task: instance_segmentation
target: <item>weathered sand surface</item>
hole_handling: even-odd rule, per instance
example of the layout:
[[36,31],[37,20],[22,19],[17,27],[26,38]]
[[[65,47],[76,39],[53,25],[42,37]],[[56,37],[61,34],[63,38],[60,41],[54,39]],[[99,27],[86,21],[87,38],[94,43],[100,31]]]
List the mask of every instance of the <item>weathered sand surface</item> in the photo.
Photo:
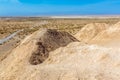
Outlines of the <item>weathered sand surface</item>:
[[117,23],[113,25],[109,25],[102,23],[95,23],[89,24],[82,28],[75,36],[77,39],[83,42],[85,42],[90,44],[94,44],[110,47],[118,47],[120,44],[119,45],[120,37],[120,22]]
[[120,46],[119,42],[120,40],[120,22],[119,22],[114,25],[109,26],[107,29],[101,32],[91,40],[91,43],[95,43],[105,45],[107,46],[116,47]]
[[[12,51],[8,57],[3,60],[0,64],[0,80],[120,80],[120,51],[119,44],[113,46],[113,44],[109,44],[108,41],[112,43],[112,42],[115,43],[120,40],[119,39],[119,32],[120,26],[118,22],[117,24],[110,26],[106,26],[108,25],[103,23],[101,24],[96,23],[94,24],[89,24],[89,25],[94,27],[90,28],[92,27],[85,27],[77,34],[77,38],[82,41],[79,41],[67,33],[59,32],[52,30],[41,30],[34,33],[23,40],[20,45],[13,50]],[[30,62],[31,56],[33,56],[34,53],[33,61],[35,61],[35,64]],[[50,50],[48,46],[48,45],[51,45]],[[35,44],[39,42],[42,42],[39,44]],[[46,58],[46,53],[46,51],[48,55]],[[54,45],[58,47],[56,47],[52,46]],[[98,46],[100,45],[105,45],[103,46]]]
[[75,36],[76,38],[83,42],[86,42],[87,43],[91,41],[91,39],[93,39],[95,37],[101,32],[105,30],[110,26],[105,23],[91,23],[89,24],[88,24],[79,31]]

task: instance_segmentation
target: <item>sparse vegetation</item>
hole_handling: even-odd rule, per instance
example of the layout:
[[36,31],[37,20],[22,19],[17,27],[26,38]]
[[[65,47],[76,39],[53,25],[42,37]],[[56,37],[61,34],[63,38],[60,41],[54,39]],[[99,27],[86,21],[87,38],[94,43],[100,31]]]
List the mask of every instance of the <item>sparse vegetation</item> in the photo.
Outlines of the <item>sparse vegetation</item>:
[[[72,34],[74,34],[79,31],[82,27],[89,23],[93,23],[95,22],[100,23],[104,23],[113,24],[119,21],[120,19],[117,18],[113,19],[56,19],[44,18],[46,19],[42,18],[9,18],[11,19],[2,18],[0,21],[0,38],[2,38],[18,30],[23,29],[25,30],[23,32],[19,34],[21,36],[30,34],[36,31],[41,28],[57,29],[58,30],[62,31],[66,31]],[[49,23],[45,24],[38,24],[43,22],[45,21]]]
[[40,29],[41,28],[53,29],[57,29],[59,31],[65,31],[73,35],[75,34],[83,27],[87,24],[92,23],[106,23],[112,25],[110,24],[114,24],[118,22],[119,20],[120,22],[120,19],[119,18],[103,19],[88,18],[87,20],[87,18],[67,19],[59,19],[55,18],[57,19],[48,18],[34,17],[36,18],[32,17],[27,17],[23,18],[1,18],[0,21],[0,39],[4,38],[15,32],[19,30],[24,30],[21,32],[17,34],[19,35],[15,36],[15,39],[9,40],[11,41],[5,43],[5,44],[9,43],[7,44],[11,44],[13,41],[14,43],[17,38],[17,44],[15,43],[16,45],[20,43],[18,42],[22,41],[20,40],[26,37],[26,35],[32,34],[34,32]]

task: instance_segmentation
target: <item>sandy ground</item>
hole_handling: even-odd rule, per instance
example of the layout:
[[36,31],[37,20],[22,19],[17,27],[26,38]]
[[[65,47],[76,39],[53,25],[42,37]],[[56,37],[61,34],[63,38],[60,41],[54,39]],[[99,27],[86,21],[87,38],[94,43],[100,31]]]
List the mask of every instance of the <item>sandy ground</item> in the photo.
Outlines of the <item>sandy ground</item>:
[[13,48],[14,49],[17,45],[18,40],[12,40],[8,42],[3,45],[0,45],[0,61],[1,61],[9,55]]
[[[75,37],[59,33],[56,31],[49,32],[49,30],[40,30],[28,36],[23,40],[20,43],[16,48],[12,49],[12,50],[9,55],[0,62],[0,80],[120,80],[120,50],[119,46],[120,37],[119,32],[120,34],[120,22],[117,23],[108,27],[106,27],[106,22],[105,24],[99,23],[96,24],[92,23],[92,25],[87,25],[87,27],[83,27],[77,34],[77,37],[75,34]],[[31,64],[30,61],[31,55],[36,60],[40,61],[39,57],[40,57],[44,58],[43,62],[41,63],[35,64]],[[71,42],[71,39],[75,38],[76,37],[79,41],[75,42]],[[44,56],[47,51],[49,55],[46,59]],[[55,45],[59,47],[55,48],[54,50],[51,50],[54,46]],[[66,42],[67,44],[64,46],[60,46],[58,45],[63,45],[62,44]],[[12,46],[12,41],[11,44],[6,44],[7,47],[8,46]],[[36,52],[35,56],[33,56],[34,51],[35,52]],[[66,41],[70,41],[70,43],[67,43],[68,42]],[[39,42],[41,44],[36,44]],[[50,44],[49,48],[48,44]]]

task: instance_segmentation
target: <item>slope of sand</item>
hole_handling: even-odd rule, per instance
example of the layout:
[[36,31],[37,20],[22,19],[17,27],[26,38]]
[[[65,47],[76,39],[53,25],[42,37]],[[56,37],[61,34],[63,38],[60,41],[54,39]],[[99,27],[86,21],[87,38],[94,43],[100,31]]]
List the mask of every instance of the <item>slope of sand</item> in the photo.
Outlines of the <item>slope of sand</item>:
[[[0,80],[14,80],[14,79],[18,80],[18,77],[24,73],[25,68],[27,69],[26,67],[28,66],[37,65],[44,62],[49,56],[49,52],[50,52],[60,47],[63,47],[72,42],[78,42],[78,40],[66,32],[57,32],[56,30],[44,29],[39,31],[38,31],[29,36],[21,42],[21,44],[12,51],[9,56],[0,63],[0,73],[1,71],[0,76]],[[26,74],[26,75],[30,75],[32,73],[28,74],[30,73]],[[20,79],[20,80],[24,80],[22,79],[22,75]],[[29,71],[28,69],[27,71]]]
[[[15,49],[15,50],[7,59],[2,62],[0,70],[0,80],[82,80],[80,79],[87,80],[119,80],[120,78],[120,53],[120,49],[105,48],[92,45],[88,45],[78,42],[73,42],[75,43],[70,43],[68,46],[64,47],[62,47],[52,52],[51,52],[49,57],[44,63],[37,65],[31,65],[28,60],[29,60],[30,54],[30,49],[24,46],[23,48],[22,47]],[[24,55],[21,53],[17,54],[18,49],[21,51],[18,52],[25,52],[23,49],[24,48],[25,50],[25,47],[28,53],[24,53]],[[25,46],[30,46],[31,44],[27,45]],[[20,50],[22,49],[24,51],[22,51]]]
[[119,45],[120,37],[120,33],[119,35],[120,31],[120,22],[117,23],[113,25],[109,25],[102,23],[95,23],[89,24],[82,28],[75,36],[77,39],[83,42],[85,42],[90,44],[94,44],[110,47],[118,47],[120,44]]
[[118,47],[120,44],[119,45],[120,37],[120,22],[117,23],[113,25],[109,26],[109,28],[105,29],[107,30],[102,31],[96,36],[91,40],[91,43],[95,43],[104,45],[111,46],[116,47],[114,46]]
[[92,39],[98,34],[102,31],[107,29],[108,27],[109,26],[105,23],[92,23],[88,24],[79,31],[75,36],[76,38],[83,42],[88,42]]
[[[65,32],[59,32],[54,30],[50,30],[44,29],[46,30],[41,30],[34,33],[23,40],[19,46],[14,49],[8,57],[3,60],[0,64],[0,80],[120,80],[120,48],[118,47],[106,47],[90,44],[83,43],[86,41],[84,41],[80,42],[69,34]],[[90,36],[91,44],[93,39],[95,39],[97,45],[97,39],[100,41],[102,37],[96,39],[97,36],[103,33],[106,34],[106,31],[111,31],[108,35],[109,37],[104,37],[104,35],[100,35],[107,41],[107,38],[111,37],[110,38],[112,43],[112,40],[113,36],[117,40],[116,36],[119,32],[119,23],[118,23],[114,25],[117,29],[113,29],[116,28],[112,26],[106,28],[106,27],[97,29],[94,26],[95,30],[91,30],[88,36],[91,34],[95,35],[94,36]],[[100,30],[96,35],[93,34],[96,30]],[[107,24],[103,24],[101,25],[105,25]]]

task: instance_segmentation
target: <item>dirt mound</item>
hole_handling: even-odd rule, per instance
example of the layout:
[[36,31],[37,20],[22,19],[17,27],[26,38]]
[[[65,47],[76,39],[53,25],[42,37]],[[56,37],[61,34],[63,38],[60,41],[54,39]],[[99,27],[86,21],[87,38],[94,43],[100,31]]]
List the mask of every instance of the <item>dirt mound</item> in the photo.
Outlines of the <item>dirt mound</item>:
[[[23,40],[19,46],[12,50],[12,51],[8,57],[3,60],[0,64],[1,67],[0,68],[1,73],[0,76],[0,80],[16,80],[14,79],[20,80],[17,78],[24,73],[26,73],[23,71],[27,69],[26,68],[26,67],[39,64],[46,60],[49,56],[49,53],[54,50],[60,47],[63,47],[67,45],[72,42],[77,42],[79,41],[68,33],[66,32],[59,32],[55,30],[47,29],[43,29],[41,30],[40,30],[34,33]],[[25,75],[29,75],[32,73],[28,73]],[[27,80],[25,79],[27,78],[23,79],[21,80]],[[27,70],[27,72],[28,71],[30,70]]]
[[[120,49],[118,49],[106,48],[92,45],[88,45],[78,42],[74,42],[72,43],[71,43],[65,47],[63,47],[59,48],[52,52],[51,51],[49,57],[44,63],[37,65],[33,65],[29,64],[28,59],[29,59],[27,54],[26,56],[24,52],[24,56],[20,51],[19,56],[17,53],[15,49],[13,53],[5,60],[4,60],[2,64],[0,64],[0,80],[119,80],[120,78],[120,53]],[[28,47],[23,47],[26,48]],[[27,52],[29,52],[28,50]]]
[[36,44],[38,46],[36,51],[33,52],[31,57],[30,58],[30,63],[35,65],[41,63],[47,59],[49,55],[49,52],[54,50],[60,47],[66,46],[68,44],[72,42],[79,41],[77,39],[73,37],[69,34],[66,32],[58,32],[55,30],[47,29],[40,32],[44,32],[43,36],[42,34],[41,36]]
[[60,80],[64,79],[62,80],[119,80],[120,78],[120,58],[119,60],[120,54],[120,49],[118,48],[109,48],[101,47],[93,45],[87,45],[82,43],[76,42],[74,43],[70,43],[67,47],[61,48],[58,49],[53,52],[52,52],[50,56],[46,62],[47,64],[51,64],[57,67],[57,65],[59,69],[61,68],[65,70],[64,72],[61,71],[63,75]]
[[107,29],[108,27],[108,25],[104,23],[92,23],[88,24],[79,31],[75,36],[75,37],[81,41],[86,42],[88,42],[92,39],[102,31]]
[[120,33],[119,35],[120,31],[120,22],[117,23],[113,25],[109,25],[102,23],[95,23],[89,24],[82,28],[75,36],[76,38],[83,42],[85,42],[89,44],[94,44],[110,47],[116,47],[120,46],[119,42],[120,40]]
[[120,22],[119,22],[114,25],[109,26],[106,30],[102,31],[96,36],[92,39],[90,43],[94,43],[99,44],[111,46],[119,46],[120,44],[119,45],[120,37],[120,33],[119,35],[120,31]]
[[90,45],[80,42],[70,35],[68,33],[64,32],[58,32],[54,30],[44,29],[39,31],[38,31],[29,36],[21,42],[21,44],[12,51],[11,54],[0,63],[0,80],[119,80],[120,78],[120,48],[114,48],[102,47],[95,45]]

